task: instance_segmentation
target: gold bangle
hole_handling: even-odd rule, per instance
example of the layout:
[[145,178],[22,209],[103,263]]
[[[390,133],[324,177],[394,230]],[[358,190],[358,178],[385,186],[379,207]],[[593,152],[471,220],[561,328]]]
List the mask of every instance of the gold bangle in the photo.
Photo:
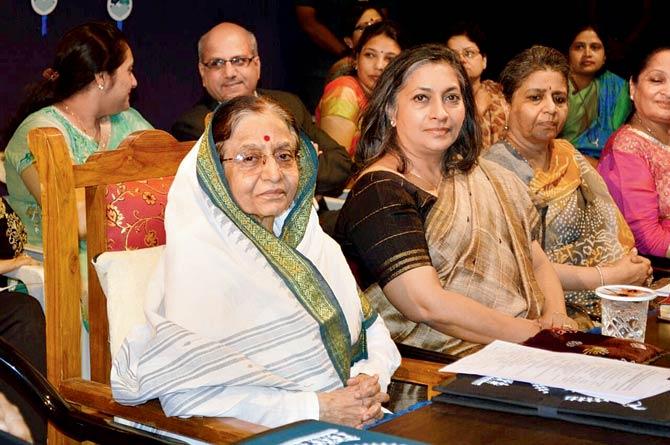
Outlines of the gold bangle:
[[598,265],[595,266],[595,267],[598,272],[599,273],[601,286],[605,286],[604,277],[601,267]]

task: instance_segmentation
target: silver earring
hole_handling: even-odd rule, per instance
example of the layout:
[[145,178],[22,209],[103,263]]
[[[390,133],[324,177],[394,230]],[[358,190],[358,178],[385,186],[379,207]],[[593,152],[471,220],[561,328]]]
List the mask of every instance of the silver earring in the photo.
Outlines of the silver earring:
[[99,90],[104,90],[104,86],[103,84],[99,84],[97,85]]

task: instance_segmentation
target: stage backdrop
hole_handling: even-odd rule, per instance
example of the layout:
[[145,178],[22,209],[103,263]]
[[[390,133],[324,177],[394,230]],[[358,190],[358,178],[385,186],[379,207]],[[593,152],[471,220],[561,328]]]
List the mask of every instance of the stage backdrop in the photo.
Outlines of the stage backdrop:
[[[282,68],[284,60],[290,58],[290,48],[299,34],[294,25],[295,21],[291,0],[187,0],[181,1],[135,0],[131,15],[123,23],[123,31],[128,37],[135,57],[135,74],[139,83],[131,99],[132,106],[136,108],[157,128],[168,129],[177,116],[199,98],[202,90],[197,69],[197,40],[207,29],[222,21],[234,21],[246,27],[256,34],[262,59],[261,87],[270,88],[288,88],[286,71]],[[41,73],[51,62],[57,41],[66,30],[90,20],[110,20],[104,0],[60,0],[54,12],[48,16],[46,38],[40,35],[41,19],[32,9],[28,0],[5,0],[0,2],[0,122],[3,129],[23,98],[25,86],[40,79]],[[7,141],[0,139],[0,147],[4,147]]]
[[[122,24],[135,55],[135,72],[139,83],[131,102],[156,128],[168,129],[179,114],[199,99],[202,90],[197,69],[197,41],[200,35],[220,21],[233,21],[245,26],[257,35],[262,64],[261,87],[298,91],[300,65],[306,56],[298,50],[306,36],[297,28],[293,0],[134,0],[131,16]],[[495,79],[505,62],[520,50],[534,44],[552,45],[566,52],[568,44],[561,34],[581,18],[589,17],[603,25],[607,32],[608,67],[625,77],[636,52],[634,42],[662,43],[668,39],[667,20],[670,4],[662,0],[628,3],[625,7],[592,0],[566,0],[562,3],[541,5],[537,1],[499,2],[437,2],[433,0],[382,0],[387,4],[390,17],[399,23],[403,30],[404,40],[409,45],[428,41],[443,42],[451,24],[461,20],[475,20],[482,24],[489,37],[488,67],[483,77]],[[60,0],[54,12],[48,16],[48,35],[40,36],[41,20],[33,11],[28,0],[0,0],[0,127],[4,128],[23,96],[25,85],[37,80],[51,61],[56,43],[67,29],[90,20],[111,20],[107,13],[105,0]],[[8,142],[0,137],[0,150]]]

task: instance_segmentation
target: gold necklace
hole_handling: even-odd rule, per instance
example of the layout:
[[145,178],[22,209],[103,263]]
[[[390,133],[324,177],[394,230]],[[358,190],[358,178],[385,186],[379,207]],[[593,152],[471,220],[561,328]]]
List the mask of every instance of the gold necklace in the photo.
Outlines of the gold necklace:
[[416,177],[420,179],[427,184],[430,185],[431,189],[429,190],[437,190],[438,186],[429,181],[418,174],[413,172],[409,172],[409,174]]
[[657,135],[656,131],[653,129],[645,125],[637,113],[635,113],[634,116],[635,121],[637,122],[639,126],[651,136],[655,139],[660,140]]
[[62,103],[64,109],[75,121],[75,125],[86,135],[92,139],[98,144],[100,140],[100,128],[99,123],[93,135],[90,135],[82,121],[77,114],[73,112],[67,104]]

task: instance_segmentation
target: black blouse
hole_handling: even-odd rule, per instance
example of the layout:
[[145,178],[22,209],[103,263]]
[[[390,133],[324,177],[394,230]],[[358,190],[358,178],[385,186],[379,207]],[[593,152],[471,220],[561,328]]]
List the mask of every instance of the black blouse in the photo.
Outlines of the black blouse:
[[424,223],[430,210],[437,198],[398,175],[388,171],[374,171],[364,175],[356,182],[339,214],[335,231],[335,237],[342,247],[344,253],[358,277],[359,285],[364,289],[377,281],[382,288],[396,277],[411,269],[431,264],[425,233]]
[[[23,252],[24,246],[27,242],[27,237],[25,228],[18,216],[4,198],[0,197],[0,259],[12,259]],[[7,281],[5,276],[0,275],[0,286],[6,286]]]

